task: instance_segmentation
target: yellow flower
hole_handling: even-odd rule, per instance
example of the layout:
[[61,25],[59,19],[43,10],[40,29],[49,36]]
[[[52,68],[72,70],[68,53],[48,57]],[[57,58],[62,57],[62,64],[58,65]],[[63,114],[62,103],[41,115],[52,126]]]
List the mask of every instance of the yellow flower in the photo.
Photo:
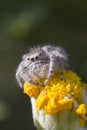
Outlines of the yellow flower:
[[26,81],[24,85],[24,94],[25,92],[28,96],[33,97],[37,97],[42,89],[42,87],[40,86],[38,86],[38,89],[36,85],[32,84],[31,84]]
[[84,104],[80,104],[76,110],[76,112],[79,116],[80,114],[81,119],[80,117],[80,127],[82,127],[86,122],[87,118],[86,114],[87,116],[87,106]]
[[44,109],[45,113],[48,114],[54,114],[64,110],[73,109],[74,109],[76,113],[80,119],[80,126],[83,126],[85,123],[87,119],[86,115],[87,113],[87,105],[84,103],[82,94],[82,89],[85,89],[86,91],[87,84],[81,82],[80,77],[75,73],[74,72],[65,70],[63,80],[60,79],[60,72],[58,71],[56,71],[54,76],[53,76],[45,87],[38,86],[31,84],[27,82],[25,82],[24,87],[24,93],[25,93],[30,97],[34,97],[35,99],[35,104],[37,109],[39,110]]

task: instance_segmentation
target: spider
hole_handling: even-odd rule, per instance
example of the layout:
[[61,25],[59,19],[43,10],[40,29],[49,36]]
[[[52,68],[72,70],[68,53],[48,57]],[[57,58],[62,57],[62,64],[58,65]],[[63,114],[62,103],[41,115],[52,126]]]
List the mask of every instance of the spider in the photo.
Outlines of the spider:
[[[27,81],[34,84],[38,84],[44,86],[47,84],[50,79],[50,77],[52,77],[55,71],[58,69],[60,70],[60,78],[63,79],[64,68],[65,70],[68,66],[68,58],[66,53],[62,48],[49,45],[45,45],[47,46],[32,48],[30,49],[29,53],[28,53],[24,55],[23,54],[22,60],[17,69],[16,74],[16,78],[21,88],[22,87],[23,87],[24,82]],[[42,84],[39,81],[39,79],[44,79]]]

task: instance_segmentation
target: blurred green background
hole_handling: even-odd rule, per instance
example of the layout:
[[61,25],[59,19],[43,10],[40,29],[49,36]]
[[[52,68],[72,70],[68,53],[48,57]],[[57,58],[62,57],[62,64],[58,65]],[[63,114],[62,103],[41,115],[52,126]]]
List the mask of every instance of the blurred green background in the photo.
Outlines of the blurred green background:
[[21,56],[29,50],[30,46],[48,44],[52,43],[54,45],[58,45],[64,48],[68,52],[69,56],[69,62],[71,69],[75,71],[81,76],[83,81],[87,82],[87,25],[87,2],[83,0],[84,1],[74,0],[73,1],[67,0],[63,0],[59,1],[53,0],[0,0],[0,130],[35,130],[33,123],[32,117],[31,106],[29,98],[25,95],[23,94],[22,90],[18,87],[16,82],[15,75],[16,69],[21,60]]

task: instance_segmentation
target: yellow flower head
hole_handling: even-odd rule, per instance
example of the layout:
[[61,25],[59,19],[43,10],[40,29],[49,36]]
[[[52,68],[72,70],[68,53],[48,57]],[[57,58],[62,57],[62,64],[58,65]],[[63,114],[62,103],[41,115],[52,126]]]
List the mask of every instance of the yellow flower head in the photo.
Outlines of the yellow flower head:
[[24,93],[25,93],[30,97],[34,97],[36,100],[35,104],[37,109],[39,110],[44,109],[47,115],[48,114],[54,114],[60,111],[68,109],[74,109],[76,113],[79,116],[80,120],[80,126],[83,126],[85,124],[87,117],[86,118],[87,110],[87,105],[83,102],[82,93],[82,89],[85,89],[87,86],[87,84],[81,82],[80,78],[76,73],[69,71],[65,70],[63,80],[60,79],[60,72],[58,71],[56,71],[54,76],[50,79],[49,83],[44,87],[34,85],[34,84],[29,83],[26,81],[24,85]]

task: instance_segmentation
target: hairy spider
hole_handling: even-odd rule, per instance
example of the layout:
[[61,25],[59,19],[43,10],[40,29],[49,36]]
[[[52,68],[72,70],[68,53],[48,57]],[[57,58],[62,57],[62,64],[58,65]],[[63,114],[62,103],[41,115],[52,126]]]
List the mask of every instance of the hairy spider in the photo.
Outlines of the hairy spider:
[[[16,78],[21,88],[22,87],[23,87],[24,82],[26,81],[36,84],[42,85],[45,86],[48,82],[51,76],[54,74],[55,70],[59,69],[60,71],[60,76],[61,80],[63,77],[63,73],[65,68],[67,68],[68,64],[67,65],[68,60],[66,52],[61,48],[60,47],[56,47],[49,45],[47,45],[42,47],[32,48],[30,49],[29,53],[28,53],[24,55],[23,55],[21,63],[20,63],[16,72]],[[41,84],[40,83],[39,79],[43,79],[43,83]]]

